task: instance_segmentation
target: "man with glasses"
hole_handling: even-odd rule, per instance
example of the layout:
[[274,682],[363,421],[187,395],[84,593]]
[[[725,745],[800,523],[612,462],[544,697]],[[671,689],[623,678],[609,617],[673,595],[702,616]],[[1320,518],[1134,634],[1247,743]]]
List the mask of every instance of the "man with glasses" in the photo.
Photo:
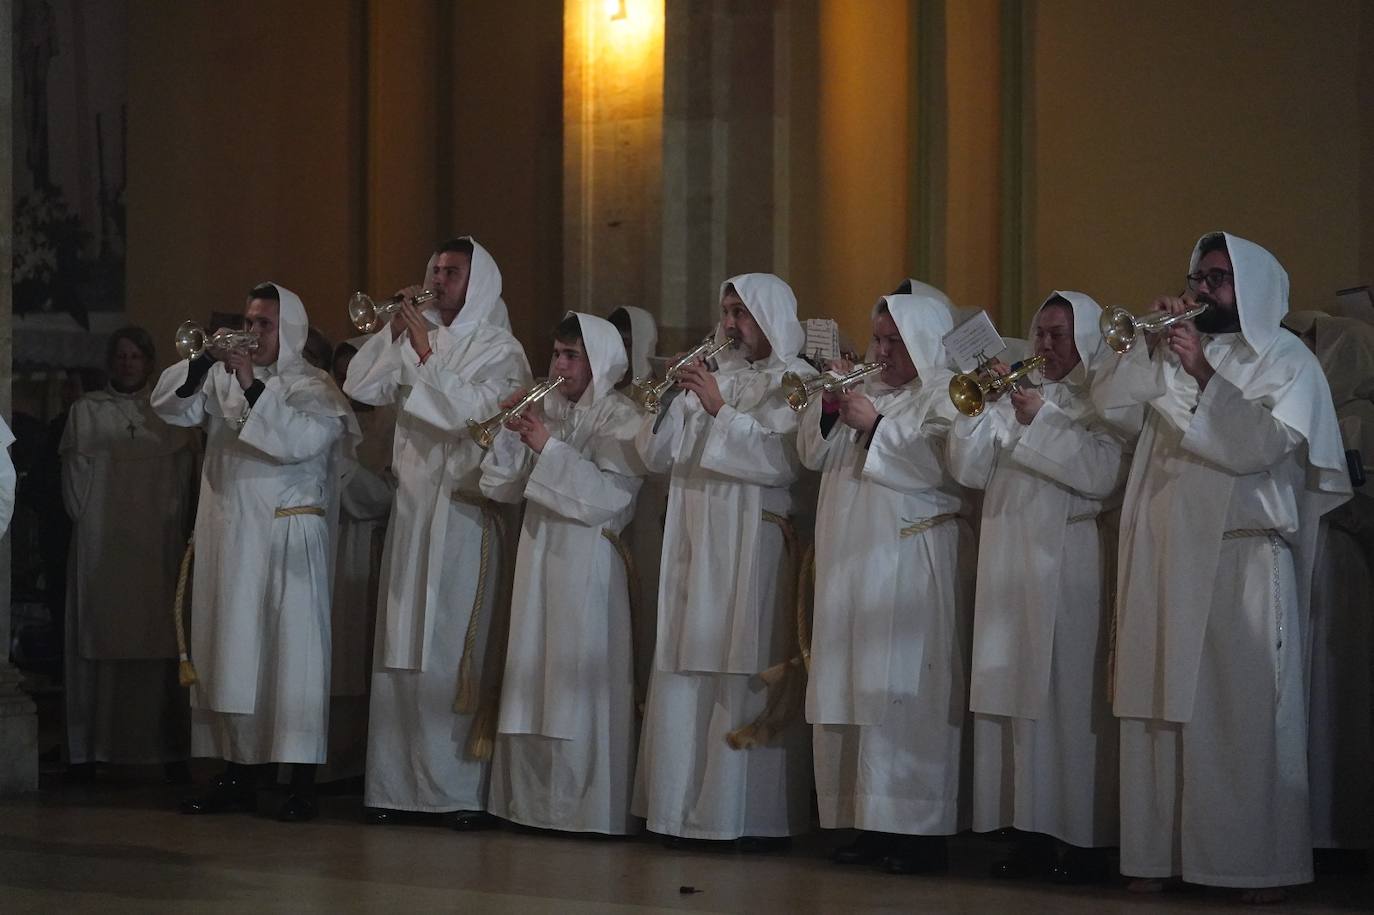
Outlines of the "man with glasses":
[[1137,892],[1158,891],[1168,878],[1243,889],[1246,902],[1273,902],[1283,897],[1282,887],[1312,880],[1302,646],[1319,517],[1351,495],[1329,388],[1314,357],[1278,323],[1287,309],[1288,277],[1271,253],[1239,237],[1220,233],[1204,236],[1193,250],[1187,295],[1157,299],[1155,307],[1177,315],[1205,302],[1208,311],[1147,338],[1094,379],[1093,396],[1101,410],[1143,403],[1145,415],[1123,501],[1119,561],[1113,712],[1121,719],[1121,869]]

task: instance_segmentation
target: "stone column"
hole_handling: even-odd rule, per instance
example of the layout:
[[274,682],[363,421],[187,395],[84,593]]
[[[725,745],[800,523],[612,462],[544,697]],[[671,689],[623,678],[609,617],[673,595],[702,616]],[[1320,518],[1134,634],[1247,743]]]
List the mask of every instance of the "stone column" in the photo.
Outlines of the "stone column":
[[[36,790],[38,782],[36,707],[20,687],[20,674],[9,664],[8,651],[10,640],[10,539],[7,534],[0,542],[0,795]],[[0,3],[0,127],[4,142],[0,144],[0,409],[7,418],[10,411],[12,368],[12,287],[11,283],[13,240],[13,96],[13,3]]]
[[673,352],[715,324],[719,282],[736,273],[778,270],[779,238],[785,238],[785,208],[778,205],[779,182],[786,179],[785,145],[777,142],[786,113],[785,85],[778,78],[778,67],[785,59],[785,47],[779,49],[778,5],[770,0],[668,0],[665,24],[663,146],[663,241],[660,352]]

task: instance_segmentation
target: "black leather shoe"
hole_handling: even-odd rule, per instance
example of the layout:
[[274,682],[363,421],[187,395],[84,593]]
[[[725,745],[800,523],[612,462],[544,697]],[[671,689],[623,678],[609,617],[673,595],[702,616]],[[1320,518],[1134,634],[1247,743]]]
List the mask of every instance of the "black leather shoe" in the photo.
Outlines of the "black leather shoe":
[[192,784],[192,780],[189,765],[186,760],[164,763],[164,784],[176,786],[186,786]]
[[365,807],[363,817],[365,823],[372,825],[384,825],[397,823],[399,819],[399,812],[391,809],[378,807]]
[[1061,860],[1049,867],[1049,877],[1055,883],[1071,885],[1080,885],[1106,882],[1112,876],[1107,849],[1067,847]]
[[276,819],[281,822],[307,822],[316,818],[318,814],[317,806],[313,799],[301,794],[291,793],[276,813]]
[[791,847],[791,841],[790,837],[743,836],[738,839],[735,844],[738,851],[751,854],[764,853],[776,853],[789,851]]
[[898,838],[890,851],[881,861],[882,868],[889,873],[901,875],[922,874],[942,874],[948,871],[947,847],[943,836],[906,836]]
[[459,811],[453,814],[449,825],[456,831],[478,831],[498,828],[500,824],[500,819],[491,814],[484,811]]
[[1007,858],[994,862],[990,867],[990,876],[996,879],[1019,879],[1038,878],[1048,875],[1054,861],[1052,844],[1043,836],[1022,834],[1014,850]]
[[214,814],[237,811],[251,811],[255,810],[256,794],[255,787],[246,780],[221,774],[215,778],[209,790],[199,796],[182,801],[181,811],[186,814],[196,815],[203,814]]
[[889,852],[893,844],[890,837],[883,834],[865,831],[861,833],[853,843],[836,848],[831,855],[835,863],[843,865],[869,865],[879,863]]

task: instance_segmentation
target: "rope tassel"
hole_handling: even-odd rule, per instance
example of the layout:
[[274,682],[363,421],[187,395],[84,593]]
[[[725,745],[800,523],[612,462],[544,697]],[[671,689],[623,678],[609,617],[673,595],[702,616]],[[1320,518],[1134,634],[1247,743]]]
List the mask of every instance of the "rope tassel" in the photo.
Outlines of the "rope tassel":
[[175,594],[173,613],[177,645],[179,654],[178,679],[181,687],[189,687],[199,682],[198,674],[189,656],[184,619],[185,594],[194,554],[194,533],[189,539],[181,562]]

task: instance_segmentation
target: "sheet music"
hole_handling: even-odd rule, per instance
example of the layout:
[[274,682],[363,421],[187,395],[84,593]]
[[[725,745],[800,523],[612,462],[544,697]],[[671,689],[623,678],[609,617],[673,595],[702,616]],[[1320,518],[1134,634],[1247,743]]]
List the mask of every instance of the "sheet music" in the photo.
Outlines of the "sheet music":
[[985,310],[981,310],[966,320],[942,338],[946,351],[960,372],[969,372],[976,368],[983,360],[997,355],[1005,348],[1005,344]]
[[838,323],[832,319],[808,319],[804,322],[806,338],[803,351],[804,355],[822,362],[839,358],[840,351]]

